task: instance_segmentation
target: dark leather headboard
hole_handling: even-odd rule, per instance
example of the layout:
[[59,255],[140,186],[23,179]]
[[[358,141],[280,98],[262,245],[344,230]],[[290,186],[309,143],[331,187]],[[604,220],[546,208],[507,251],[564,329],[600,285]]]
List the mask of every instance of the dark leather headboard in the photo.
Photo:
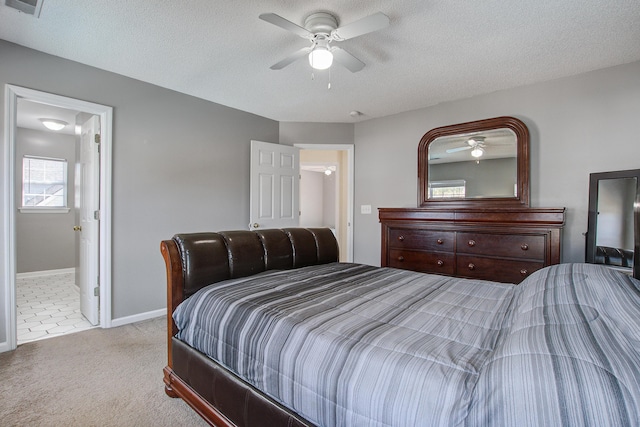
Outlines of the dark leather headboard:
[[338,244],[331,230],[327,228],[286,228],[249,231],[232,231],[176,234],[172,240],[176,244],[181,261],[183,280],[183,298],[187,298],[203,287],[213,283],[228,279],[248,276],[272,269],[289,269],[338,261]]

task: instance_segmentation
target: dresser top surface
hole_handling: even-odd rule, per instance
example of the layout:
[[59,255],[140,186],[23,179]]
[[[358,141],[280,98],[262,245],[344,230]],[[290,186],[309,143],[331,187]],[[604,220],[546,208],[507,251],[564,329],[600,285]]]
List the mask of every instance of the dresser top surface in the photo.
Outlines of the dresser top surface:
[[519,223],[536,224],[552,226],[563,226],[565,221],[565,208],[476,208],[442,209],[407,208],[379,208],[379,218],[380,222],[395,221],[430,221],[467,222],[492,223],[505,223],[514,224]]

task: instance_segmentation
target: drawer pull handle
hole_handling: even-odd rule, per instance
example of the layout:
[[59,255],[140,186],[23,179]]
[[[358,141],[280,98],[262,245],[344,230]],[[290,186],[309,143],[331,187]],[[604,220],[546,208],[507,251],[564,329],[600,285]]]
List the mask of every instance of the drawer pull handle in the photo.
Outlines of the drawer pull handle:
[[521,245],[521,249],[524,251],[528,250],[529,248],[528,244],[524,243],[526,244],[523,244]]
[[522,276],[526,276],[528,273],[529,272],[525,269],[521,269],[520,272],[520,273]]
[[472,247],[476,245],[476,244],[475,240],[469,240],[468,242],[468,246]]
[[396,259],[399,259],[397,260],[401,262],[404,261],[404,257],[402,256],[400,256]]
[[399,242],[400,241],[404,241],[405,239],[406,238],[402,235],[398,237]]
[[437,263],[438,266],[442,266],[444,265],[444,261],[442,260],[438,260]]
[[475,265],[473,263],[469,263],[468,267],[470,271],[471,270],[475,270]]
[[444,243],[445,242],[441,239],[437,239],[436,243],[437,241],[437,245],[438,244],[440,245]]

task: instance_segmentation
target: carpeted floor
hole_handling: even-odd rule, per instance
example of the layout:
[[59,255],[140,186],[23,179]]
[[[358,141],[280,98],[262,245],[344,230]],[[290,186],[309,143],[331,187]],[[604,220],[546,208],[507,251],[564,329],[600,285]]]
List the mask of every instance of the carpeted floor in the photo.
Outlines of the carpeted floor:
[[166,364],[166,319],[163,317],[111,329],[95,329],[20,345],[16,351],[0,354],[0,425],[5,426],[203,426],[208,425],[180,399],[169,398],[164,392],[162,369]]

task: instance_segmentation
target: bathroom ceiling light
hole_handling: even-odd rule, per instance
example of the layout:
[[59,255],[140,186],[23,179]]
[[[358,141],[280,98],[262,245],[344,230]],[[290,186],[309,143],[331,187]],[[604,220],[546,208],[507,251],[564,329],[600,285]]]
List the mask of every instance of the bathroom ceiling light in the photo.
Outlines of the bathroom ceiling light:
[[69,124],[69,123],[66,122],[61,120],[45,118],[41,118],[40,120],[46,128],[51,129],[49,130],[57,131],[61,130]]

